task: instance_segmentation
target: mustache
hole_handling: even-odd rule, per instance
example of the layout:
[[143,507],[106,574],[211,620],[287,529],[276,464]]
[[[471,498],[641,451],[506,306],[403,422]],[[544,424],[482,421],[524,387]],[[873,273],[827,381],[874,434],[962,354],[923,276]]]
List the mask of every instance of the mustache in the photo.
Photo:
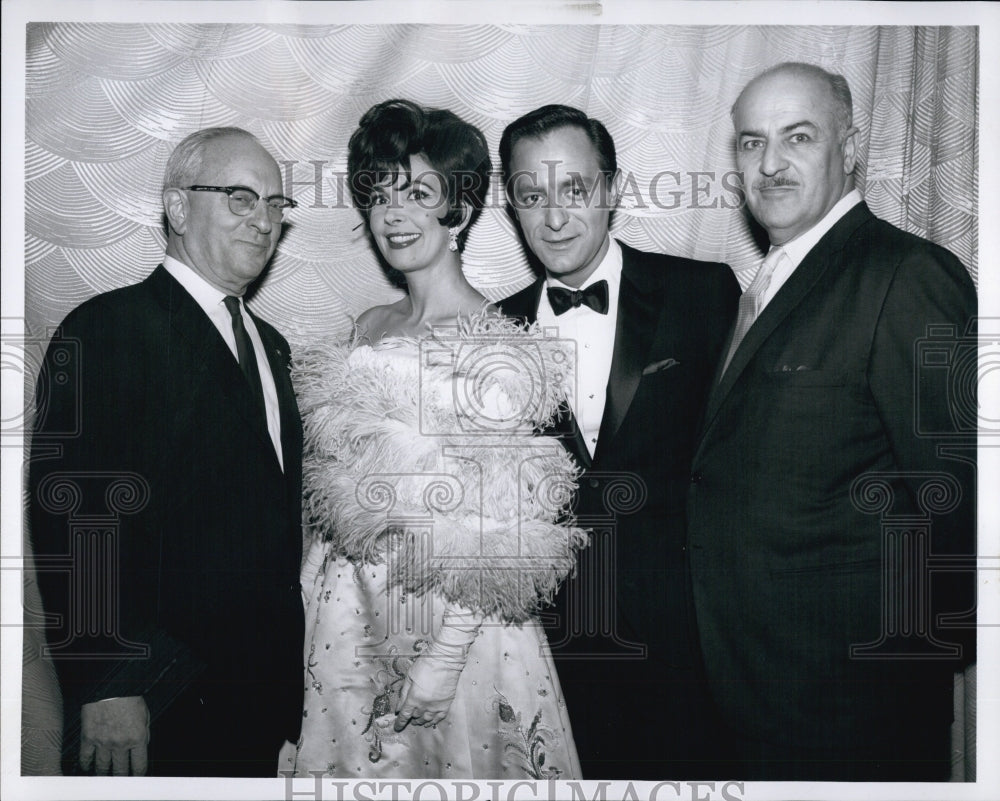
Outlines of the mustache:
[[757,191],[784,186],[794,187],[799,185],[798,182],[789,178],[777,177],[776,178],[756,181],[753,183],[752,188]]

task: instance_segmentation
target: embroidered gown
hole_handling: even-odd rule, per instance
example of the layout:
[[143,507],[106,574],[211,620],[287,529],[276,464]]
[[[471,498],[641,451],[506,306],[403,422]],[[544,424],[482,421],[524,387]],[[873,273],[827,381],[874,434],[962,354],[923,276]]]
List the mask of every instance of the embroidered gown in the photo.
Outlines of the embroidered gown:
[[[548,779],[581,777],[569,720],[545,635],[534,614],[569,572],[587,536],[564,515],[577,476],[574,464],[558,441],[531,432],[555,413],[566,386],[559,373],[569,361],[557,342],[498,318],[479,317],[444,336],[387,340],[377,346],[330,346],[301,354],[294,370],[306,430],[305,505],[317,532],[303,569],[302,583],[306,601],[304,725],[293,764],[297,776],[318,770],[337,778]],[[432,729],[411,724],[394,732],[395,712],[406,673],[438,629],[449,604],[473,610],[483,617],[446,718]]]

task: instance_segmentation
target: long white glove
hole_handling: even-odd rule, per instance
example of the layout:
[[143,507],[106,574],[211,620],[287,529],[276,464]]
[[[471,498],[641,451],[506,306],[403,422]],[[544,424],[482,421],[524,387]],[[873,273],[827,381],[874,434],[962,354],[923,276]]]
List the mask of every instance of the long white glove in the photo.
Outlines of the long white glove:
[[441,627],[426,649],[417,657],[410,669],[403,685],[394,726],[395,731],[402,731],[411,720],[416,725],[433,726],[445,719],[455,695],[460,676],[466,662],[469,650],[477,635],[483,618],[476,613],[459,607],[447,606]]
[[301,567],[300,576],[300,584],[304,607],[308,608],[320,568],[325,560],[329,544],[318,537],[314,537]]

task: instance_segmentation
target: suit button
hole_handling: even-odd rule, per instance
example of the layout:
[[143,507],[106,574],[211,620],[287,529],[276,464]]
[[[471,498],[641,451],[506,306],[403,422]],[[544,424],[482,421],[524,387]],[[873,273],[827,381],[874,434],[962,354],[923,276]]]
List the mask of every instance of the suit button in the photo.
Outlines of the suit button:
[[590,478],[588,482],[590,487],[595,489],[599,487],[600,483],[598,479],[594,478]]
[[702,474],[698,473],[693,473],[690,477],[690,482],[693,484],[699,484],[702,480]]

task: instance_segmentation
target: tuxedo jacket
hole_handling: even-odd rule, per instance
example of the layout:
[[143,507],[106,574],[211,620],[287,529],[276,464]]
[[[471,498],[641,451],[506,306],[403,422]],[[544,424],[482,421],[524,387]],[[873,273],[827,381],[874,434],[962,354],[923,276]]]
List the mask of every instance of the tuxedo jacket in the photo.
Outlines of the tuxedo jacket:
[[[557,608],[563,620],[549,635],[556,658],[581,655],[573,639],[585,638],[584,649],[615,659],[655,658],[673,666],[690,667],[693,651],[684,546],[684,507],[695,435],[711,379],[738,302],[739,288],[729,266],[640,251],[621,243],[623,259],[616,331],[604,413],[593,460],[571,415],[564,415],[558,433],[584,469],[573,508],[579,523],[592,531],[592,544],[581,552],[577,573],[560,592]],[[534,323],[545,282],[543,277],[499,304],[504,313]],[[595,617],[615,610],[613,634]],[[576,369],[587,370],[585,360]]]
[[905,755],[908,743],[946,729],[951,717],[951,672],[973,653],[969,560],[975,549],[975,333],[968,330],[977,308],[975,289],[964,266],[946,250],[876,219],[863,203],[853,208],[815,245],[750,328],[723,376],[715,381],[694,455],[688,507],[692,580],[699,635],[712,692],[730,724],[746,738],[826,755],[851,751]]
[[229,734],[255,732],[271,741],[296,740],[301,716],[303,615],[298,576],[301,554],[301,425],[288,372],[289,345],[273,327],[254,316],[278,392],[284,469],[280,467],[267,427],[237,362],[214,325],[186,290],[161,265],[144,282],[94,297],[69,314],[49,346],[39,380],[30,472],[31,527],[45,609],[50,618],[48,640],[63,689],[68,741],[72,741],[81,704],[109,697],[144,695],[152,713],[153,746],[157,741],[157,718],[181,692],[194,690],[202,702],[226,711]]

